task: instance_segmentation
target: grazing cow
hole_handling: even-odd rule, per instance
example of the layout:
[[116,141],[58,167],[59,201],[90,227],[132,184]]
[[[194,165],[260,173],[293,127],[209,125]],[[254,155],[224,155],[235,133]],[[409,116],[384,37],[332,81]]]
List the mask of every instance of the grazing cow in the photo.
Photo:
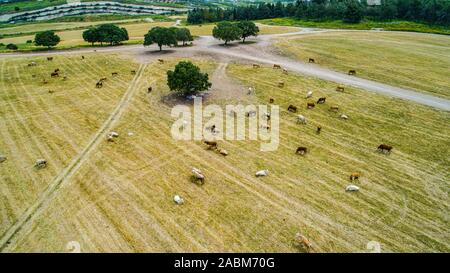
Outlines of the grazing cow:
[[260,65],[256,64],[251,65],[254,67],[252,68],[260,68]]
[[51,75],[51,77],[59,77],[59,73],[57,72],[52,72]]
[[107,81],[107,79],[108,78],[104,77],[99,80],[102,82]]
[[43,84],[48,84],[48,81],[45,79],[43,79]]
[[261,171],[257,171],[255,174],[256,177],[266,176],[270,173],[269,172],[268,170],[259,170]]
[[49,61],[52,61],[53,59],[53,57],[47,57],[48,62]]
[[118,74],[118,72],[112,72],[112,76],[117,76]]
[[7,159],[7,157],[3,155],[0,155],[0,163],[2,163],[6,161]]
[[260,128],[263,129],[268,130],[266,131],[270,130],[270,126],[268,125],[261,125]]
[[336,91],[340,92],[344,92],[344,86],[339,85],[339,86],[336,87]]
[[284,69],[282,70],[283,74],[287,75],[288,74],[288,70]]
[[308,103],[307,104],[307,109],[313,109],[315,106],[315,104],[310,102]]
[[318,134],[320,134],[322,129],[322,127],[320,126],[318,126],[316,132]]
[[297,118],[297,123],[304,124],[308,123],[306,122],[306,118],[302,115],[298,115]]
[[132,75],[135,75],[137,73],[135,72],[137,71],[133,70],[131,72]]
[[28,64],[29,67],[34,66],[36,66],[36,62],[32,62]]
[[349,185],[346,187],[346,191],[351,192],[355,192],[359,191],[359,187],[355,185]]
[[152,87],[148,87],[147,92],[147,93],[151,93],[152,91]]
[[322,97],[318,99],[317,104],[321,104],[325,103],[326,99],[325,97]]
[[274,64],[273,67],[273,69],[281,69],[281,66],[277,64]]
[[285,82],[278,82],[278,86],[279,88],[283,88],[285,84],[283,83]]
[[100,81],[96,83],[96,88],[102,88],[103,87],[103,83],[104,82]]
[[165,63],[164,62],[164,60],[162,59],[158,59],[158,62],[161,64]]
[[63,79],[63,81],[66,81],[67,80],[67,76],[64,76]]
[[38,159],[35,163],[34,167],[38,169],[45,168],[47,165],[47,161],[44,159]]
[[204,184],[205,180],[205,176],[202,172],[202,171],[196,168],[192,168],[192,170],[193,178],[197,181],[198,181],[202,184]]
[[348,75],[356,75],[356,70],[349,70]]
[[296,113],[297,111],[297,107],[292,105],[289,105],[289,106],[287,110],[291,112]]
[[344,114],[343,114],[339,117],[342,119],[347,120],[348,118],[348,116]]
[[60,69],[58,68],[53,71],[56,73],[60,72]]
[[385,152],[390,153],[393,148],[394,147],[384,144],[380,144],[377,149],[378,150],[382,152]]
[[216,141],[211,141],[205,140],[204,142],[207,146],[208,144],[208,149],[217,149],[218,144],[217,143]]
[[264,114],[263,112],[263,117],[267,120],[269,121],[271,118],[271,114],[266,112]]
[[218,151],[221,155],[226,156],[228,155],[228,152],[224,149],[218,149]]
[[48,92],[49,94],[53,94],[55,92],[53,90],[49,90]]
[[270,98],[269,101],[270,104],[273,104],[274,103],[274,99],[272,98]]
[[251,95],[253,93],[254,89],[252,87],[248,87],[248,90],[247,95]]
[[83,61],[85,58],[85,56],[83,55],[81,57]]
[[337,106],[331,106],[330,109],[330,111],[337,112],[339,111],[339,107]]
[[360,176],[360,174],[358,173],[352,173],[350,176],[350,181],[358,180]]
[[315,59],[311,58],[309,58],[309,63],[315,63]]
[[313,94],[313,92],[312,91],[308,91],[307,96],[306,94],[306,98],[311,98]]
[[305,155],[307,152],[307,148],[305,147],[298,147],[296,151],[296,154]]
[[300,246],[308,251],[310,251],[313,247],[311,242],[304,236],[299,233],[298,232],[295,236],[295,239],[296,241],[299,245]]
[[179,205],[183,204],[184,202],[183,197],[182,199],[179,195],[175,195],[174,198],[174,202]]

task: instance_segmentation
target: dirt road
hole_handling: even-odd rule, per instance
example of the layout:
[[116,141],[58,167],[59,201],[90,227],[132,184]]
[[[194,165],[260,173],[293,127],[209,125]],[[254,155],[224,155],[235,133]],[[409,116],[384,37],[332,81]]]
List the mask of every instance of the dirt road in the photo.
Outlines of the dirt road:
[[[365,90],[403,99],[440,109],[450,111],[450,101],[445,99],[407,89],[392,86],[378,82],[357,77],[338,72],[317,65],[297,61],[280,55],[273,51],[271,46],[273,39],[285,36],[308,34],[314,32],[319,32],[340,31],[338,30],[326,30],[302,29],[297,32],[269,35],[262,35],[252,40],[254,43],[244,45],[236,43],[226,47],[221,45],[222,44],[211,36],[202,36],[195,41],[195,45],[191,47],[179,48],[173,48],[169,51],[157,52],[139,45],[125,46],[97,49],[96,52],[123,52],[136,55],[140,61],[145,62],[165,55],[189,58],[193,56],[210,55],[217,56],[221,55],[236,60],[242,60],[272,65],[276,63],[289,70],[306,75],[320,78],[342,84],[354,86]],[[93,52],[93,49],[76,49],[70,50],[34,53],[26,53],[0,54],[0,58],[10,56],[35,56],[64,54],[85,53]]]

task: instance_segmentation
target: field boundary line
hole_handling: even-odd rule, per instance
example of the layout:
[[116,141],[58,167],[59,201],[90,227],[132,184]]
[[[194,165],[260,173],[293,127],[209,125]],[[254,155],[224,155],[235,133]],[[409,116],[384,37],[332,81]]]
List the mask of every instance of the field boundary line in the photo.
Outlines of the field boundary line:
[[131,82],[127,90],[118,104],[111,113],[107,120],[106,120],[95,134],[91,140],[72,162],[55,178],[53,180],[41,195],[18,219],[12,226],[5,231],[0,239],[0,252],[3,252],[9,245],[19,232],[23,229],[26,224],[31,224],[53,199],[56,195],[56,192],[60,189],[64,182],[73,176],[80,168],[90,155],[101,142],[105,134],[115,123],[121,116],[129,102],[135,93],[137,88],[137,85],[147,65],[141,64],[135,76]]

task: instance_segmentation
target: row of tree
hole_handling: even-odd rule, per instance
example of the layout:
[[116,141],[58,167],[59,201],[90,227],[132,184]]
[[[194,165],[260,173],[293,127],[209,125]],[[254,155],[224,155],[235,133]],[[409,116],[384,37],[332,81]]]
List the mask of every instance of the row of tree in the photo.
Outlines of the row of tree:
[[103,24],[96,26],[92,27],[83,32],[82,36],[84,40],[94,45],[94,43],[100,43],[101,45],[104,43],[108,43],[111,45],[116,45],[128,40],[129,40],[128,32],[125,28],[121,28],[113,24]]
[[162,51],[162,45],[171,46],[177,46],[178,42],[182,42],[183,47],[187,43],[185,42],[193,41],[193,37],[191,34],[189,29],[185,28],[169,27],[170,28],[156,26],[152,28],[144,37],[144,44],[145,46],[153,44],[157,44]]
[[197,8],[190,11],[187,19],[188,23],[197,24],[212,22],[240,20],[251,20],[284,17],[294,17],[298,19],[311,20],[342,20],[349,23],[356,23],[365,18],[373,20],[394,20],[394,19],[426,22],[431,24],[450,25],[450,0],[381,0],[381,5],[368,5],[366,0],[312,0],[308,1],[304,0],[298,0],[294,3],[282,4],[281,2],[273,3],[259,3],[258,5],[240,6],[225,9],[219,8]]

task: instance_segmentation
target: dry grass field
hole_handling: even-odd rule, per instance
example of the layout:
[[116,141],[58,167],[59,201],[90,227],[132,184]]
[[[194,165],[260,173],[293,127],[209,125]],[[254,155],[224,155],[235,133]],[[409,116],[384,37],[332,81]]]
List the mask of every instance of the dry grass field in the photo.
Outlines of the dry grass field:
[[[300,232],[312,241],[314,252],[365,252],[368,241],[379,241],[383,252],[417,251],[450,252],[448,188],[450,183],[448,174],[449,158],[450,113],[347,87],[344,93],[336,93],[334,83],[292,74],[286,75],[269,68],[253,69],[250,65],[224,64],[194,59],[194,63],[234,90],[213,87],[211,98],[206,103],[231,103],[241,101],[266,104],[271,97],[281,109],[280,148],[273,152],[261,152],[257,141],[223,141],[218,144],[230,153],[227,157],[207,149],[202,143],[193,141],[176,141],[171,138],[170,128],[174,120],[170,115],[172,103],[167,98],[166,71],[180,61],[172,59],[163,64],[149,63],[135,81],[136,92],[112,127],[120,136],[113,144],[104,140],[84,160],[75,174],[64,182],[55,195],[37,215],[33,223],[25,225],[4,251],[21,252],[53,251],[64,252],[69,241],[79,241],[82,251],[178,252],[183,251],[215,252],[224,251],[249,252],[303,252],[294,242],[295,233]],[[53,64],[39,59],[35,72],[46,73],[57,67],[69,76],[67,83],[53,81],[46,87],[33,80],[26,64],[32,59],[9,59],[1,61],[2,105],[0,151],[10,158],[0,165],[2,231],[6,230],[24,209],[29,206],[61,170],[82,148],[105,120],[127,88],[133,76],[126,72],[139,66],[109,55],[89,55],[83,64],[79,56],[57,57]],[[326,103],[306,111],[306,90],[314,90],[314,99],[326,95]],[[206,183],[201,186],[190,182],[190,167],[200,168],[206,175]],[[357,193],[344,192],[351,172],[360,172],[362,176],[355,184],[362,189]],[[296,105],[308,121],[307,125],[296,124],[296,114],[285,111],[289,104]],[[31,167],[37,157],[46,157],[50,163],[47,169],[36,171]],[[378,153],[375,148],[381,143],[393,145],[394,149],[391,155]],[[94,88],[95,80],[108,74],[107,86],[98,90]],[[310,150],[305,156],[295,155],[297,146],[306,146]],[[269,177],[255,178],[255,171],[269,168]],[[172,200],[176,193],[185,199],[184,205],[178,206]],[[113,66],[121,71],[118,78],[109,78]],[[245,95],[248,85],[256,88],[256,95]],[[329,112],[330,105],[338,105],[341,113]],[[279,89],[276,83],[282,78],[287,85]],[[340,113],[348,114],[349,120],[338,119]],[[323,129],[319,136],[315,131],[319,124]],[[145,90],[151,85],[154,90],[150,95]],[[55,88],[55,94],[46,93],[49,88]]]
[[357,32],[339,31],[339,32],[305,35],[280,39],[276,45],[288,55],[306,61],[310,58],[314,58],[319,65],[329,67],[338,71],[347,72],[351,69],[356,69],[358,76],[398,86],[426,92],[431,94],[450,99],[450,79],[449,75],[450,67],[450,37],[445,35],[420,34],[416,33],[374,32]]

